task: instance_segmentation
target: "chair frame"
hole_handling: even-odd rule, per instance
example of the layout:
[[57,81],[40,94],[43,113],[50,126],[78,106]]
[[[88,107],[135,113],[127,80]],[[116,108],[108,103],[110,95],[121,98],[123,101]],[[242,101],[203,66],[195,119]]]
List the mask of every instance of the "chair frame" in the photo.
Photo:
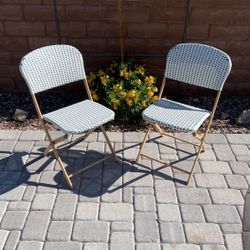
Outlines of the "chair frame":
[[[40,123],[45,131],[46,134],[50,144],[45,150],[44,152],[44,156],[47,156],[49,152],[53,151],[54,155],[60,166],[67,183],[71,189],[73,189],[73,185],[71,179],[72,177],[81,173],[101,163],[112,156],[114,158],[117,163],[119,161],[118,160],[116,156],[115,151],[109,139],[107,134],[102,125],[98,127],[100,127],[103,134],[111,151],[111,155],[107,155],[103,158],[92,163],[77,171],[70,174],[67,172],[59,154],[56,147],[56,144],[63,141],[68,138],[68,135],[66,134],[57,138],[53,141],[46,125],[47,121],[43,119],[43,116],[36,97],[35,94],[31,94],[34,105],[39,119]],[[87,138],[96,128],[88,130],[84,135],[74,141],[77,143]],[[88,84],[86,79],[83,79],[84,84],[87,94],[88,98],[93,101],[91,94]]]
[[[205,152],[205,140],[211,125],[221,94],[221,90],[220,89],[217,93],[210,116],[206,119],[207,123],[207,125],[204,134],[202,135],[196,132],[192,133],[195,138],[199,141],[199,144],[194,143],[164,132],[162,131],[161,127],[157,124],[149,123],[149,127],[147,130],[142,143],[136,159],[136,162],[140,161],[139,160],[140,155],[141,155],[151,160],[157,161],[158,162],[166,166],[170,166],[171,167],[187,174],[189,174],[187,181],[187,185],[189,184],[199,157],[201,153]],[[185,142],[194,146],[198,148],[198,152],[197,153],[190,172],[172,165],[151,156],[143,153],[143,150],[147,140],[150,132],[153,126],[157,129],[161,136],[167,136],[183,142]],[[166,85],[166,76],[164,75],[159,94],[159,101],[162,97],[162,95]]]

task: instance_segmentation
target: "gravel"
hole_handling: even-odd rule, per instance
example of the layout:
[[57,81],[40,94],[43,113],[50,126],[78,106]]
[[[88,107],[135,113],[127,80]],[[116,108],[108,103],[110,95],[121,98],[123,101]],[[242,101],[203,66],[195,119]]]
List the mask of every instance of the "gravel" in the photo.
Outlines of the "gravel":
[[[13,129],[28,130],[26,129],[34,130],[41,129],[32,101],[31,96],[27,93],[13,93],[5,92],[0,94],[0,129]],[[210,131],[210,133],[250,133],[250,125],[242,125],[236,122],[242,111],[250,108],[250,97],[222,96],[220,100]],[[78,95],[71,96],[59,93],[55,94],[51,93],[42,94],[37,96],[40,104],[42,112],[45,113],[58,109],[78,101],[82,100],[83,96]],[[145,130],[146,126],[142,120],[133,121],[119,121],[117,120],[106,125],[106,129],[110,131],[140,131]],[[202,96],[198,97],[187,96],[181,97],[174,96],[168,98],[195,106],[211,110],[214,98]],[[12,118],[16,108],[29,112],[28,119],[23,122],[15,122]],[[55,130],[56,128],[51,125],[48,129]],[[167,132],[174,132],[170,129],[166,129]],[[205,130],[202,127],[201,130]]]

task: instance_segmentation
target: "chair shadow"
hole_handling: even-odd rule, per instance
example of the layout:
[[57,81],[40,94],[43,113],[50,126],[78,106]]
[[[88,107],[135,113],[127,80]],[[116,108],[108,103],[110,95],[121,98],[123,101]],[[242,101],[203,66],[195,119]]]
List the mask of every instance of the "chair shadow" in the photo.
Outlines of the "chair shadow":
[[[71,178],[74,186],[73,190],[70,190],[62,173],[57,163],[52,163],[56,160],[53,154],[49,153],[48,157],[44,157],[43,154],[45,147],[41,146],[36,153],[22,152],[16,152],[12,154],[0,150],[0,154],[9,156],[3,157],[0,161],[0,195],[4,194],[21,185],[57,189],[68,191],[90,198],[99,197],[107,193],[111,193],[128,186],[133,186],[133,183],[150,175],[158,177],[165,180],[185,185],[187,183],[180,179],[164,173],[160,171],[169,166],[163,165],[154,169],[132,160],[129,160],[120,156],[124,151],[140,145],[139,143],[124,148],[120,150],[116,151],[120,164],[116,163],[112,157],[106,160],[102,163],[81,173]],[[80,169],[85,165],[90,164],[103,157],[103,153],[98,152],[94,150],[89,150],[86,152],[83,148],[69,149],[76,144],[67,142],[58,148],[66,169],[69,174]],[[126,180],[122,177],[128,172],[133,172],[136,177]],[[41,176],[46,173],[52,173],[52,178],[48,181],[44,181]],[[196,154],[192,154],[179,160],[171,162],[172,165],[195,155]],[[148,140],[153,141],[161,136]],[[172,146],[162,144],[169,147]],[[26,162],[23,158],[27,158]],[[188,153],[188,152],[182,150],[183,152]]]

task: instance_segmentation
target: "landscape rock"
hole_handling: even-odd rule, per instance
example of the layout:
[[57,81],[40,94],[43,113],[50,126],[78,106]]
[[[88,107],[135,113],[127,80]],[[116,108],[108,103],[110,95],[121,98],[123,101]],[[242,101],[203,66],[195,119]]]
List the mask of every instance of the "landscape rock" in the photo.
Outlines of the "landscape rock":
[[25,111],[20,109],[16,109],[12,117],[13,120],[20,122],[24,122],[27,118],[29,114],[29,113]]
[[246,110],[244,110],[240,115],[238,118],[238,123],[243,124],[245,125],[250,124],[250,109]]

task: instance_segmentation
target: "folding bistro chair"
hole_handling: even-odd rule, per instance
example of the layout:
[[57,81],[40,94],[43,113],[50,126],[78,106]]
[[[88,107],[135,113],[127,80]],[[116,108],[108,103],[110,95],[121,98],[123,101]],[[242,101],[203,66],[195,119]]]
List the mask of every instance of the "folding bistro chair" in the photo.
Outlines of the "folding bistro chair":
[[[83,60],[81,53],[74,47],[67,45],[51,45],[34,50],[23,57],[19,66],[21,73],[29,88],[36,111],[50,143],[49,147],[45,150],[44,154],[45,156],[52,150],[58,161],[68,185],[73,189],[73,185],[70,179],[75,175],[80,173],[91,167],[95,166],[105,160],[107,156],[71,174],[68,174],[60,157],[56,148],[56,144],[68,138],[68,134],[85,134],[77,140],[79,141],[84,139],[99,126],[102,131],[114,158],[116,159],[115,152],[105,131],[102,125],[114,119],[114,112],[100,104],[93,101],[86,78]],[[89,99],[74,104],[51,112],[43,115],[38,104],[35,94],[73,82],[77,81],[82,79]],[[46,123],[51,123],[57,126],[65,135],[53,140],[46,126]]]
[[[155,126],[159,132],[161,136],[169,136],[176,139],[193,145],[198,148],[198,150],[190,172],[175,166],[170,166],[188,174],[187,184],[189,184],[191,178],[196,164],[201,153],[205,151],[205,139],[207,135],[216,110],[223,86],[230,72],[232,66],[230,57],[227,54],[220,50],[210,46],[196,43],[186,43],[184,44],[179,44],[171,48],[167,56],[165,72],[159,95],[159,101],[151,105],[143,111],[142,118],[150,124],[145,136],[136,160],[136,162],[139,160],[140,154],[152,160],[155,160],[161,163],[166,164],[166,163],[143,153],[143,149],[152,126]],[[199,86],[217,91],[217,95],[214,102],[213,107],[211,112],[207,110],[202,109],[163,98],[161,98],[166,84],[166,78],[171,79],[185,83]],[[167,127],[184,132],[191,132],[196,139],[198,139],[198,144],[164,133],[161,129],[161,127]],[[199,127],[209,118],[203,135],[198,133]]]

